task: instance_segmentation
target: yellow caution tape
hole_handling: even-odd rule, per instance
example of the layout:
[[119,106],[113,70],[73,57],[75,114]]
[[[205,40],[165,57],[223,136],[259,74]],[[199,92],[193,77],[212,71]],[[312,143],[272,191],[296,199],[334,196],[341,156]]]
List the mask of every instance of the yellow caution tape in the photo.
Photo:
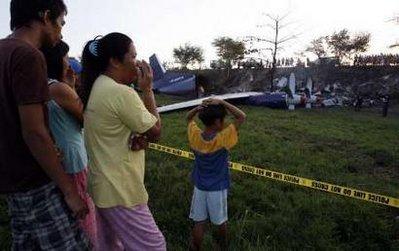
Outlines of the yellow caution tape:
[[[319,181],[286,174],[265,169],[233,162],[229,162],[229,167],[233,170],[247,173],[275,180],[282,182],[294,184],[299,186],[306,187],[326,192],[340,195],[361,200],[379,204],[392,207],[399,208],[399,199],[383,195],[368,192],[356,189],[341,186]],[[193,153],[169,147],[156,144],[150,144],[149,148],[158,151],[193,160],[195,158]]]

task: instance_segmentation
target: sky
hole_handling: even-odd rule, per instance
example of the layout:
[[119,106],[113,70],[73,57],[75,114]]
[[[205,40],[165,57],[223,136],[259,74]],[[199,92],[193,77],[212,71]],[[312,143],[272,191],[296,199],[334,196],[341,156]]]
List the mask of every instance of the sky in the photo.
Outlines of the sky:
[[[282,31],[283,35],[298,34],[297,39],[290,41],[282,52],[281,56],[294,56],[305,49],[311,40],[320,36],[328,35],[345,28],[354,33],[370,32],[372,36],[369,54],[382,52],[387,53],[399,53],[399,49],[388,49],[389,45],[399,40],[399,26],[388,20],[399,13],[399,0],[393,0],[246,0],[150,0],[64,0],[68,7],[68,13],[63,33],[64,39],[71,47],[70,56],[79,56],[85,43],[96,36],[118,31],[129,35],[135,43],[138,53],[138,57],[147,60],[150,55],[156,52],[161,60],[173,62],[173,49],[186,43],[202,47],[207,65],[211,59],[216,59],[216,50],[211,46],[214,39],[221,36],[228,36],[238,40],[249,35],[272,37],[270,29],[257,27],[268,22],[264,14],[278,15],[282,16],[288,13],[286,20],[290,25]],[[1,0],[0,5],[0,37],[5,37],[10,33],[9,26],[9,0]]]

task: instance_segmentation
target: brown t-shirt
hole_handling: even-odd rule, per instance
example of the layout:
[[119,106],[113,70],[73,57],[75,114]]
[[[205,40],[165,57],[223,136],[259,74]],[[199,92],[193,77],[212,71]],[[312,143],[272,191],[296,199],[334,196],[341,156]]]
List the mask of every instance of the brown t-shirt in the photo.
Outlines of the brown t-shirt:
[[8,38],[0,40],[0,193],[9,193],[22,192],[39,187],[51,181],[49,179],[32,155],[28,147],[23,140],[19,115],[18,106],[39,103],[43,104],[44,113],[47,119],[47,109],[45,103],[49,98],[47,82],[47,70],[45,60],[41,52],[22,40]]

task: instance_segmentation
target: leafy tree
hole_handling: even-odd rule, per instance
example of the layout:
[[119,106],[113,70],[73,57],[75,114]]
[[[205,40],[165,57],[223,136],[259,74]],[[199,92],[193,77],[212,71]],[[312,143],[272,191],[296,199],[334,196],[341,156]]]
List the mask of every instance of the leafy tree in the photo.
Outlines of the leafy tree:
[[201,47],[190,45],[192,44],[187,43],[183,46],[179,46],[179,47],[174,49],[173,52],[173,57],[175,58],[176,62],[180,64],[183,69],[187,69],[188,64],[189,65],[193,65],[196,63],[201,64],[204,60],[203,54],[203,50]]
[[239,60],[243,59],[245,52],[245,44],[241,41],[235,41],[234,39],[227,37],[220,37],[216,39],[215,39],[212,44],[217,50],[217,54],[219,58],[219,59],[223,61],[227,68],[231,69],[233,65],[234,64]]
[[310,44],[307,48],[306,51],[309,52],[314,53],[319,59],[328,55],[328,48],[327,41],[327,37],[319,37],[319,38],[312,40]]
[[347,29],[344,29],[338,32],[334,32],[327,40],[327,43],[332,52],[341,62],[345,59],[351,59],[354,54],[367,51],[370,41],[370,37],[371,37],[370,33],[357,34],[351,37],[351,35]]

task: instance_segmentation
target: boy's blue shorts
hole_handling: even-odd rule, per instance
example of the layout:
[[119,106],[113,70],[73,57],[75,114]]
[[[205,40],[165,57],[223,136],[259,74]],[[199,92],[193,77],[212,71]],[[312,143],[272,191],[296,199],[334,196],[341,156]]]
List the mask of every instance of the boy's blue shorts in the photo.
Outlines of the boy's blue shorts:
[[227,199],[228,189],[217,191],[206,191],[200,190],[195,186],[194,189],[191,206],[190,217],[193,221],[198,222],[206,221],[209,218],[212,223],[216,225],[221,225],[226,222],[227,222],[228,218],[227,203]]

